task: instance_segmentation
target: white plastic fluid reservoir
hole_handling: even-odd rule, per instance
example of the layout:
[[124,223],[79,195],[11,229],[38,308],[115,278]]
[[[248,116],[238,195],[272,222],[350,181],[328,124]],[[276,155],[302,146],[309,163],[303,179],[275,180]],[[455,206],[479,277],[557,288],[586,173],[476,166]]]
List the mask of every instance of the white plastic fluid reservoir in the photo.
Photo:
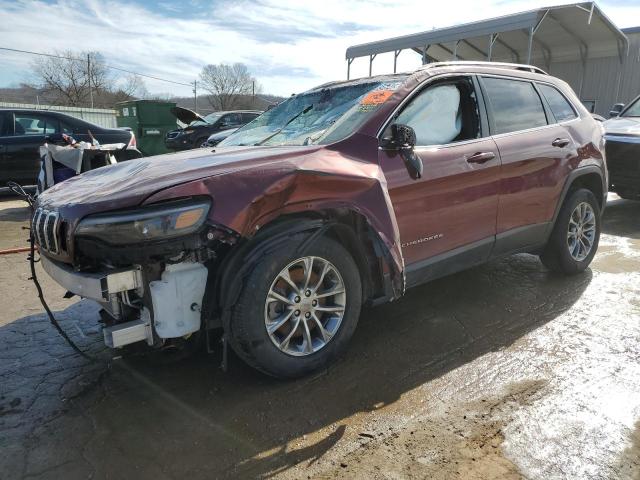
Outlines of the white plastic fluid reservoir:
[[197,263],[183,262],[181,263],[167,265],[161,276],[161,280],[150,282],[149,286],[152,299],[154,323],[157,334],[160,338],[169,338],[180,337],[198,331],[200,327],[202,301],[204,296],[208,271],[204,265]]

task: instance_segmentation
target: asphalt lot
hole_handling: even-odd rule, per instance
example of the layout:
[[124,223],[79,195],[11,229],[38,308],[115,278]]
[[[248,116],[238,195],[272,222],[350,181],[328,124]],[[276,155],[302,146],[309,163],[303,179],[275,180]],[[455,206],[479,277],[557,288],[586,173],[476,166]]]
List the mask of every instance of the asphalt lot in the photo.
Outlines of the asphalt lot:
[[[220,354],[202,355],[172,364],[144,356],[91,363],[72,352],[44,317],[28,275],[25,254],[0,256],[0,478],[30,478],[154,478],[431,478],[640,479],[640,202],[623,201],[612,195],[606,213],[600,249],[591,269],[572,279],[548,273],[534,256],[517,255],[415,288],[399,302],[364,311],[348,354],[326,372],[296,382],[281,382],[254,372],[231,355],[228,373],[220,371]],[[81,346],[105,361],[114,355],[102,347],[96,309],[90,302],[62,299],[63,290],[41,273],[47,297],[63,326]],[[23,246],[26,210],[16,201],[0,202],[0,248]]]

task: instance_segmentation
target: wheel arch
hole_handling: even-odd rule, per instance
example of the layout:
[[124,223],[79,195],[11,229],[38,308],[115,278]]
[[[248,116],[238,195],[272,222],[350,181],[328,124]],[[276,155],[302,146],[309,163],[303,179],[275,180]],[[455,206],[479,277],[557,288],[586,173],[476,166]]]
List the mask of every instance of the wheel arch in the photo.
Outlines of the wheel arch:
[[229,320],[231,308],[237,301],[246,277],[251,271],[251,264],[259,257],[277,249],[284,241],[297,234],[307,234],[307,238],[303,240],[298,248],[300,250],[322,236],[327,236],[335,240],[348,250],[358,267],[363,287],[363,303],[376,304],[395,299],[402,294],[395,279],[403,278],[403,273],[397,270],[390,251],[365,215],[352,209],[344,207],[294,213],[284,213],[275,217],[256,231],[250,238],[246,238],[230,251],[220,263],[206,295],[212,303],[209,307],[211,314],[207,324],[210,328],[224,326]]
[[597,199],[600,207],[601,213],[604,209],[606,204],[606,198],[608,189],[605,180],[605,176],[600,167],[591,165],[575,169],[569,175],[566,181],[557,205],[556,206],[552,224],[554,224],[557,218],[561,208],[570,193],[580,188],[585,188],[593,192]]

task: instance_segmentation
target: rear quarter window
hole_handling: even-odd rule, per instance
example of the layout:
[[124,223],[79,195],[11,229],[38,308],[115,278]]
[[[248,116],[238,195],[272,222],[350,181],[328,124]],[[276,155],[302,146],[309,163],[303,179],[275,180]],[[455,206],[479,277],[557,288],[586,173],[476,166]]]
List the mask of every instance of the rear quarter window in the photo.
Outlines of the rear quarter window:
[[564,95],[553,86],[542,84],[538,84],[539,88],[546,100],[557,122],[561,122],[577,118],[577,115],[574,109]]
[[547,120],[541,99],[531,82],[511,79],[490,77],[483,77],[483,84],[487,95],[492,117],[492,134],[499,134],[534,128],[547,125]]

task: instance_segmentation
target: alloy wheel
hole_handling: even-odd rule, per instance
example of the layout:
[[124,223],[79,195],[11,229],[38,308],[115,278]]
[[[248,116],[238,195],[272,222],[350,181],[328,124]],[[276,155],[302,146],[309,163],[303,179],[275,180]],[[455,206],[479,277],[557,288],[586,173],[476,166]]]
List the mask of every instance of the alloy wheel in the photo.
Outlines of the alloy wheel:
[[264,316],[265,326],[270,339],[278,349],[287,354],[295,356],[305,356],[316,352],[325,347],[336,334],[343,320],[346,304],[346,291],[344,282],[339,272],[333,264],[325,259],[315,256],[306,256],[293,261],[283,268],[272,283],[265,301]]
[[567,234],[567,244],[571,257],[577,261],[583,261],[590,253],[594,245],[596,234],[596,218],[595,213],[591,205],[586,202],[581,202],[575,208],[570,216]]

